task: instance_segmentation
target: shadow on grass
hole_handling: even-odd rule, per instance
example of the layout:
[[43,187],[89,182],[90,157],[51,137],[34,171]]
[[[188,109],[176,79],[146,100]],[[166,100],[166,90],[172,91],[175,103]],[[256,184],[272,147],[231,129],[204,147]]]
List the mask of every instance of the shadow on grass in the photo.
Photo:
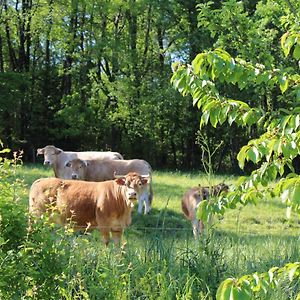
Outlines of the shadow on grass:
[[178,184],[170,184],[158,183],[154,183],[153,187],[154,197],[161,198],[169,198],[173,200],[175,198],[182,200],[181,199],[183,195],[183,194],[187,189]]

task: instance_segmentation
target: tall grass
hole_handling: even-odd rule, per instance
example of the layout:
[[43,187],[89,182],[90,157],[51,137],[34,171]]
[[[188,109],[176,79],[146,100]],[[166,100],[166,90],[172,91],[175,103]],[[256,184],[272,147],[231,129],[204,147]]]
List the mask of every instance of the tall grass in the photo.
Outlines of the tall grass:
[[[0,246],[0,299],[7,299],[214,299],[218,285],[227,277],[238,277],[249,273],[264,271],[273,266],[280,266],[289,261],[299,261],[299,233],[300,225],[298,217],[294,215],[289,222],[285,217],[285,209],[279,201],[267,200],[257,205],[227,212],[222,220],[217,220],[212,229],[197,242],[193,238],[191,224],[183,218],[181,211],[181,198],[186,189],[199,184],[208,185],[204,174],[173,172],[154,172],[154,197],[153,208],[148,216],[138,215],[134,212],[132,225],[125,230],[124,239],[127,243],[123,249],[117,249],[112,246],[104,248],[99,232],[95,231],[87,234],[73,233],[70,227],[63,228],[49,224],[46,220],[41,220],[29,234],[21,229],[27,227],[26,217],[14,223],[15,213],[5,215],[7,222],[17,232],[22,232],[14,237],[19,243],[7,243],[9,235],[0,234],[6,241],[4,246]],[[17,170],[17,177],[24,182],[17,191],[22,199],[15,203],[14,209],[26,216],[28,203],[28,189],[36,178],[53,176],[51,170],[35,165],[29,165]],[[284,294],[280,289],[266,298],[262,295],[260,299],[289,299],[291,292],[300,287],[288,287]],[[213,176],[213,183],[225,182],[234,185],[235,176]]]

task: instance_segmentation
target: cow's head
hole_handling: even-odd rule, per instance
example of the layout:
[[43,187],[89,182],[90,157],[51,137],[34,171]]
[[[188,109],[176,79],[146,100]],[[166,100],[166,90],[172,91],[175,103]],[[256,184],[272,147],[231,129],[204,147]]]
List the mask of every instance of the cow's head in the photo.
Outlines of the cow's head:
[[229,190],[229,186],[223,182],[224,183],[221,183],[213,187],[213,192],[215,196],[219,196],[220,194],[224,192],[225,193],[227,193]]
[[147,188],[148,184],[150,180],[150,176],[148,175],[141,175],[135,172],[131,172],[124,176],[115,175],[115,182],[119,185],[124,187],[127,200],[136,200],[140,197],[139,196],[143,194]]
[[207,199],[211,196],[209,195],[218,196],[222,193],[227,193],[229,191],[229,187],[228,185],[224,183],[220,183],[220,184],[215,185],[210,188],[211,187],[202,187],[201,189],[202,197],[203,199]]
[[79,159],[74,159],[69,161],[64,165],[68,168],[70,168],[71,172],[71,179],[78,180],[85,180],[85,178],[86,170],[89,164],[87,161]]
[[50,145],[49,145],[42,148],[38,148],[37,151],[37,155],[44,155],[44,165],[48,165],[51,166],[55,164],[57,160],[57,156],[63,152],[63,150],[55,147],[56,146]]

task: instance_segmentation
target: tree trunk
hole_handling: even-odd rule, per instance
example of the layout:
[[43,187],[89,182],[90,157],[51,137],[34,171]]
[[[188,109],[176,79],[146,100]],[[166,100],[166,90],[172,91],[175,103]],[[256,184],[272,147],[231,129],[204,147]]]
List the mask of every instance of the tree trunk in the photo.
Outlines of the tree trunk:
[[[17,69],[17,61],[13,46],[12,45],[10,31],[9,25],[5,19],[5,29],[7,42],[9,58],[9,67],[10,71],[16,71]],[[7,14],[8,7],[7,6],[7,2],[6,0],[2,0],[4,1],[4,8]]]
[[0,72],[4,72],[4,63],[3,54],[3,50],[2,37],[0,33]]
[[72,57],[74,52],[77,34],[76,31],[77,31],[78,21],[78,0],[72,0],[71,16],[70,21],[69,32],[70,36],[68,48],[66,52],[66,57],[63,64],[64,73],[62,85],[63,94],[67,95],[71,94],[72,84],[72,78],[70,72],[72,67],[73,59]]

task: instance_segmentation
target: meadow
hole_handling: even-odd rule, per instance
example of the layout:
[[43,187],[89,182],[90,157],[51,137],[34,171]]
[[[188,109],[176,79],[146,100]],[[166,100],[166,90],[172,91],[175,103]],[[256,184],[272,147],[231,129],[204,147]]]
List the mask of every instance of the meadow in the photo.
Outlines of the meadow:
[[[184,192],[192,186],[208,184],[206,175],[201,173],[188,173],[176,171],[155,171],[153,176],[154,188],[154,199],[152,209],[149,215],[139,215],[134,211],[132,225],[125,230],[124,239],[127,245],[117,250],[112,244],[106,249],[97,230],[86,234],[75,232],[70,228],[61,228],[42,220],[31,233],[27,232],[28,191],[33,181],[38,178],[52,176],[52,170],[40,165],[23,165],[14,172],[14,185],[13,193],[18,196],[12,200],[13,205],[6,209],[8,222],[0,238],[0,273],[0,299],[214,299],[219,283],[229,277],[238,277],[256,272],[263,272],[274,266],[282,266],[289,261],[299,261],[300,229],[300,218],[294,214],[287,220],[284,205],[277,199],[266,199],[262,202],[228,211],[221,219],[216,217],[212,226],[199,241],[194,241],[190,222],[186,220],[181,212],[181,199]],[[258,299],[291,299],[299,289],[299,284],[279,286],[278,289],[269,294],[260,294]],[[224,182],[234,185],[237,176],[214,175],[212,179],[213,184]],[[5,242],[5,237],[11,240]]]

